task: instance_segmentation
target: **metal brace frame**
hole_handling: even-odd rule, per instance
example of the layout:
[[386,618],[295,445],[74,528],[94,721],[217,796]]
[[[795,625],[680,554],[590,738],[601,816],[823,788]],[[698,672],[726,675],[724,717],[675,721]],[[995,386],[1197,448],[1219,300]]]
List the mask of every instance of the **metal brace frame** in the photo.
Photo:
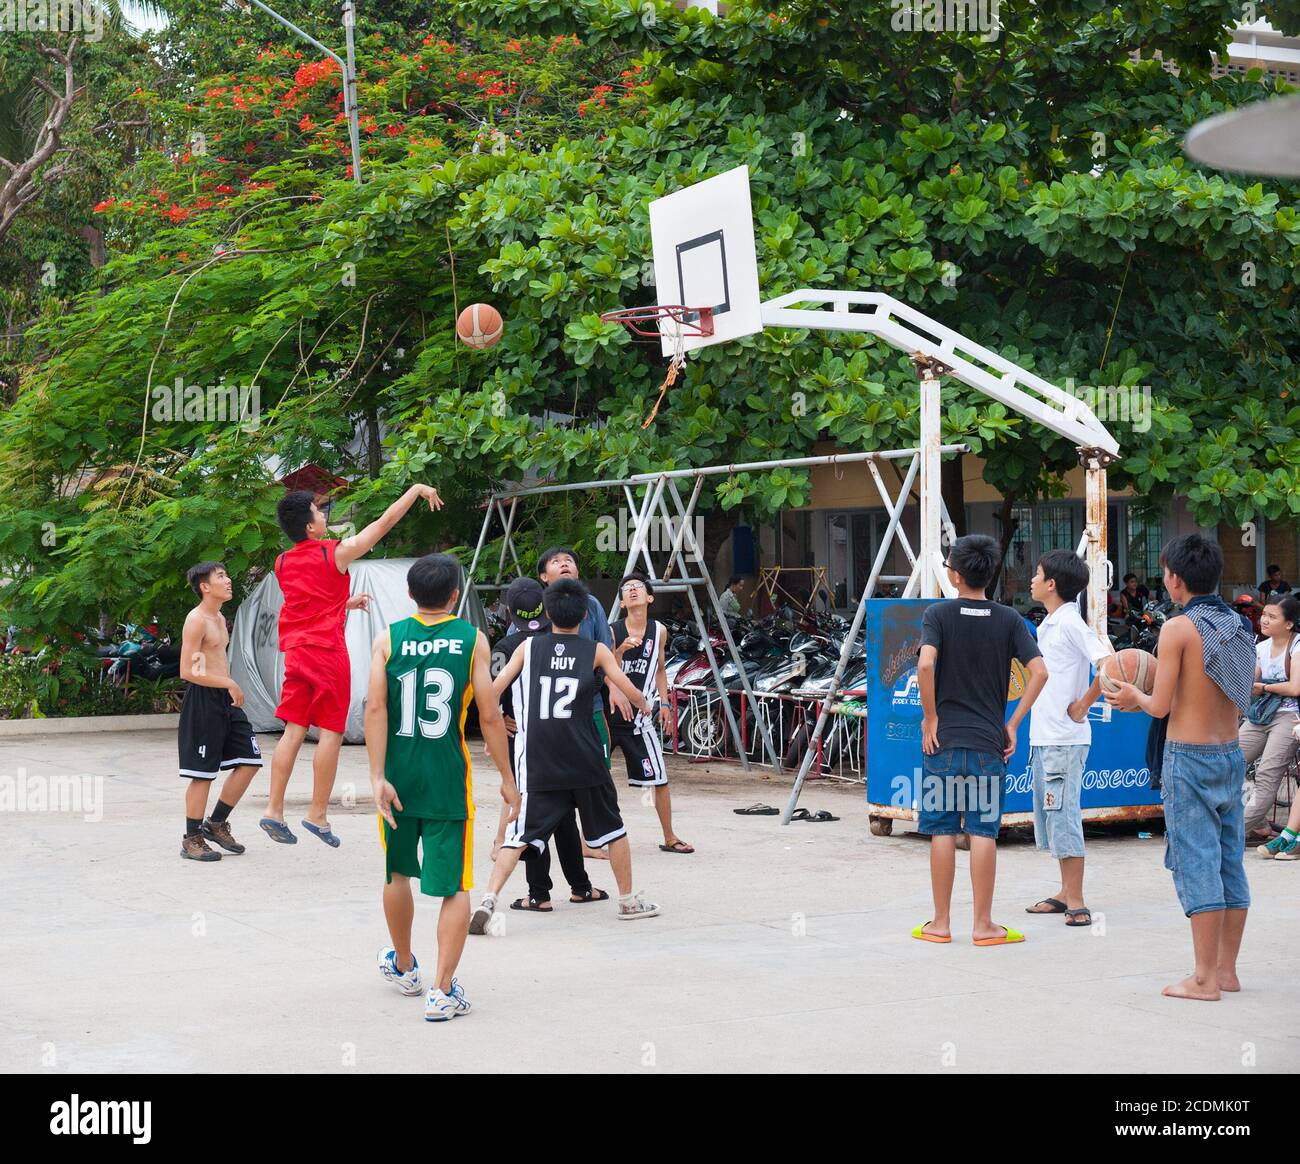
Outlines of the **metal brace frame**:
[[[493,492],[484,505],[484,518],[469,568],[458,614],[463,613],[470,589],[477,592],[502,590],[507,554],[520,574],[525,574],[514,545],[519,500],[553,493],[621,489],[632,518],[631,539],[623,573],[628,574],[640,566],[660,593],[686,593],[743,770],[751,766],[709,636],[705,614],[695,591],[703,589],[714,617],[720,627],[748,698],[755,699],[735,642],[721,609],[719,597],[693,527],[705,477],[867,461],[884,496],[888,492],[876,466],[880,461],[911,459],[905,486],[891,512],[890,530],[902,533],[900,522],[911,483],[915,478],[920,450],[908,449],[817,456],[663,471],[610,480],[528,487]],[[495,574],[490,582],[476,580],[493,519],[500,519],[503,530]],[[663,521],[674,534],[662,564],[656,563],[650,535],[655,521]],[[757,718],[765,753],[778,771],[782,761],[765,725]],[[689,498],[684,500],[678,482],[689,479],[694,482]],[[965,452],[964,444],[939,447],[940,454]],[[618,595],[608,613],[612,620],[622,604]],[[873,571],[872,592],[880,571]],[[909,560],[916,562],[908,547]]]

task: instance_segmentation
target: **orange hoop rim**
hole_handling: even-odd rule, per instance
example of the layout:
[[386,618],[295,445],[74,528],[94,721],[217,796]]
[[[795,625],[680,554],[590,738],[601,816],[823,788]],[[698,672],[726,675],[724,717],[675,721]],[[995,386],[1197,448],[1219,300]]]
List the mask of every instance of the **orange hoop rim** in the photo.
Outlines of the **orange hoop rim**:
[[676,321],[682,336],[708,337],[714,335],[713,307],[695,307],[683,305],[649,305],[611,311],[601,314],[601,321],[622,323],[630,332],[639,337],[654,340],[666,338],[660,323],[665,320]]

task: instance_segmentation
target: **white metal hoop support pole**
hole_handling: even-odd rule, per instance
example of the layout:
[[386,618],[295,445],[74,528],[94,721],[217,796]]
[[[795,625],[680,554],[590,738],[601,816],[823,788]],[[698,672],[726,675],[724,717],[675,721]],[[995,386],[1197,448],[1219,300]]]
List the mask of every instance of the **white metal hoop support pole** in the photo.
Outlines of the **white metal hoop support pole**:
[[920,382],[920,549],[917,566],[919,574],[919,598],[934,599],[940,596],[940,576],[942,557],[940,534],[941,463],[940,452],[940,412],[941,392],[939,375],[949,369],[931,357],[916,352],[911,358],[918,371]]
[[1107,619],[1108,593],[1113,581],[1111,564],[1108,558],[1107,466],[1115,459],[1099,448],[1080,449],[1080,460],[1085,470],[1086,497],[1085,534],[1085,556],[1089,577],[1087,590],[1088,600],[1087,619],[1090,627],[1103,641],[1107,641]]
[[879,336],[898,350],[937,360],[951,376],[1085,448],[1095,447],[1118,457],[1118,443],[1084,401],[885,293],[804,288],[784,294],[762,304],[760,311],[763,327],[862,332]]

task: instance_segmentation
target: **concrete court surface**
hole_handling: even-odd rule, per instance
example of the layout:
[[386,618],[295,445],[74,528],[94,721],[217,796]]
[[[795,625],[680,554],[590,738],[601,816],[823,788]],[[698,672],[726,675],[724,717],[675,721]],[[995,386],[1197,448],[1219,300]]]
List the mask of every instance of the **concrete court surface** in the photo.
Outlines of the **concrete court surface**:
[[[366,801],[330,812],[343,846],[333,851],[301,831],[297,847],[276,846],[255,827],[265,801],[266,775],[259,776],[231,823],[249,852],[205,866],[178,858],[184,808],[171,731],[0,738],[0,781],[102,776],[102,821],[71,812],[1,812],[0,981],[0,1068],[7,1072],[452,1072],[526,1071],[711,1072],[1295,1072],[1300,1062],[1291,953],[1300,945],[1300,866],[1247,858],[1255,900],[1240,962],[1244,991],[1214,1004],[1165,999],[1159,989],[1190,971],[1190,935],[1162,862],[1163,841],[1126,835],[1090,841],[1089,902],[1105,926],[1069,931],[1058,917],[1027,918],[1022,908],[1056,889],[1051,860],[1021,841],[1000,848],[996,917],[1028,932],[1025,945],[980,950],[960,932],[971,902],[964,854],[959,854],[954,944],[942,947],[910,940],[909,929],[929,917],[927,845],[916,836],[872,837],[859,787],[810,784],[802,803],[834,811],[840,822],[788,826],[731,812],[756,800],[781,805],[790,783],[724,765],[672,764],[678,831],[700,850],[693,857],[660,853],[654,810],[618,781],[633,843],[635,881],[664,910],[660,918],[621,924],[609,904],[571,906],[559,889],[549,917],[506,912],[504,936],[470,937],[459,973],[475,1010],[449,1024],[425,1024],[420,1000],[401,996],[376,972],[375,954],[387,940],[379,900],[382,871],[375,816]],[[476,744],[476,883],[485,886],[499,799],[495,770]],[[335,792],[370,795],[363,747],[346,747]],[[432,969],[435,901],[417,906],[415,954]],[[309,788],[308,744],[291,787],[290,822]],[[592,861],[595,884],[615,889],[606,864]],[[506,887],[510,897],[525,891],[520,870]]]

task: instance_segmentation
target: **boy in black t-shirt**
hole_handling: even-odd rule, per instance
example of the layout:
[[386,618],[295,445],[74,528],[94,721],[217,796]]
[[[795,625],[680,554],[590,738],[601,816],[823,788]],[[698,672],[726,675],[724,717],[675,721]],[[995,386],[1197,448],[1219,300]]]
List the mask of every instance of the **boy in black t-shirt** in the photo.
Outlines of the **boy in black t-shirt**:
[[[918,830],[931,836],[931,872],[935,917],[912,931],[914,938],[937,943],[951,943],[950,909],[955,870],[956,835],[963,831],[970,837],[970,864],[974,904],[973,943],[983,947],[1024,941],[1023,933],[993,923],[991,914],[1006,762],[1015,750],[1017,729],[1048,679],[1045,663],[1024,621],[1013,609],[986,600],[985,590],[998,564],[999,548],[993,537],[973,535],[958,539],[949,550],[946,566],[959,597],[930,605],[923,616],[917,677],[923,710],[923,755]],[[1012,659],[1018,659],[1028,671],[1019,703],[1009,721],[1005,716]]]
[[1282,571],[1279,564],[1270,564],[1267,568],[1267,577],[1261,581],[1259,586],[1260,604],[1267,604],[1277,596],[1292,592],[1291,584],[1282,578]]
[[489,880],[488,892],[470,919],[471,934],[485,933],[496,907],[496,899],[518,862],[525,845],[541,850],[560,822],[577,811],[588,844],[596,848],[608,844],[610,864],[619,888],[618,916],[622,921],[658,915],[658,907],[633,892],[630,847],[617,802],[617,796],[593,716],[593,701],[606,679],[623,694],[637,711],[649,715],[651,705],[624,674],[609,647],[577,634],[588,607],[586,588],[574,579],[562,578],[548,586],[543,603],[553,631],[525,638],[493,682],[498,697],[511,686],[517,731],[514,744],[515,777],[523,801],[519,816],[511,823]]

